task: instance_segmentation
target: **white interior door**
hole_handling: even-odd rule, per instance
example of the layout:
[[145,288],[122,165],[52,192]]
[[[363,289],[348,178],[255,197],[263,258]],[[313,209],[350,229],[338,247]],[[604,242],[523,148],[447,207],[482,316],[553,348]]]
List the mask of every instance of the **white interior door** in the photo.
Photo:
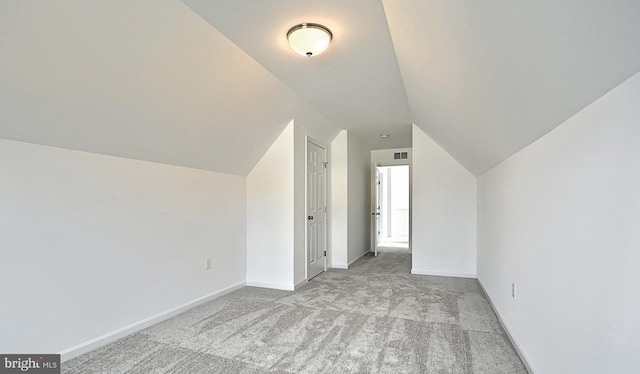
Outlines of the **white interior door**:
[[326,242],[326,226],[325,222],[326,212],[326,176],[325,149],[309,141],[307,147],[307,278],[311,279],[325,270]]

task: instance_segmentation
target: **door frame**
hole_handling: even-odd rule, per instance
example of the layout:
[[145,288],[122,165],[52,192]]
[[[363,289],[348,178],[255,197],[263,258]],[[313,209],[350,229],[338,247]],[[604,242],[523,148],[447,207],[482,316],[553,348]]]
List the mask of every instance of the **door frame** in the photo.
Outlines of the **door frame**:
[[308,215],[308,147],[309,142],[323,149],[324,153],[324,159],[326,163],[324,183],[324,198],[325,202],[324,221],[325,225],[324,236],[324,251],[328,252],[324,257],[324,262],[323,271],[327,272],[327,260],[329,251],[327,237],[328,239],[328,222],[327,222],[329,206],[328,195],[328,189],[327,191],[329,176],[329,163],[327,157],[327,147],[310,136],[305,136],[305,148],[304,152],[305,156],[305,181],[304,185],[305,193],[304,211],[305,225],[304,233],[305,249],[305,280],[309,282],[308,242],[308,224],[305,220]]
[[[409,217],[409,226],[408,245],[409,253],[412,253],[412,179],[412,162],[405,160],[396,162],[377,162],[372,165],[371,191],[372,197],[376,192],[376,174],[378,166],[379,167],[404,166],[405,165],[409,167],[409,209],[408,213]],[[373,199],[371,199],[371,209],[372,214],[371,225],[371,245],[375,256],[377,256],[377,236],[376,217],[374,214],[376,210],[376,202],[377,196]]]

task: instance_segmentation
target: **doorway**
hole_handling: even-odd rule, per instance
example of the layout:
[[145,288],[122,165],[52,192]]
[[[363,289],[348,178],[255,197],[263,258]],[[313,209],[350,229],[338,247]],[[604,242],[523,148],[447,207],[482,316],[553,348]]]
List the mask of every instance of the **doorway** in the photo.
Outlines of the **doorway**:
[[326,270],[326,185],[327,181],[326,174],[326,152],[324,148],[308,140],[307,145],[307,163],[306,200],[307,228],[306,232],[307,242],[306,244],[307,248],[306,254],[307,264],[307,279],[309,280]]
[[409,165],[393,165],[387,166],[377,165],[375,172],[375,226],[374,232],[375,254],[377,257],[378,248],[410,249],[410,172]]

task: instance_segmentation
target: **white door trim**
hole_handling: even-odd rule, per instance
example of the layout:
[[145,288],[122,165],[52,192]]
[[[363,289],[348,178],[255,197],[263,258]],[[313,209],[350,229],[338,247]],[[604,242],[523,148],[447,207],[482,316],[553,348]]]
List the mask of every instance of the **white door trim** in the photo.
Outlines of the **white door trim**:
[[[375,189],[376,173],[378,167],[397,166],[407,165],[409,168],[409,213],[408,211],[409,219],[409,236],[408,240],[409,244],[409,253],[412,253],[412,180],[412,162],[404,160],[401,162],[378,162],[372,165],[372,171],[371,176],[372,180],[371,185],[372,189],[371,193],[374,194],[376,193]],[[372,240],[372,245],[375,256],[377,256],[376,229],[376,217],[372,215]],[[371,212],[375,212],[376,207],[372,205],[371,208]],[[375,204],[375,199],[372,199],[372,203]]]

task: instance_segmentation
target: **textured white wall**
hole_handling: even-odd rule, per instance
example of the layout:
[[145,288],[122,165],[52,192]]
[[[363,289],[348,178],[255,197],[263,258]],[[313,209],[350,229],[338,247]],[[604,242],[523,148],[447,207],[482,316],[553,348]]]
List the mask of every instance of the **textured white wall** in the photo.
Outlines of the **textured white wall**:
[[332,260],[332,266],[338,268],[347,268],[348,264],[348,158],[348,145],[347,130],[342,130],[331,143],[331,168],[332,172],[331,191],[331,196],[332,220],[331,224]]
[[[0,140],[0,293],[2,297],[0,312],[0,351],[8,353],[41,352],[59,352],[207,295],[245,282],[246,236],[245,177],[4,140]],[[206,257],[212,258],[212,270],[204,271]]]
[[476,178],[414,124],[412,133],[412,273],[475,277],[476,271]]
[[294,284],[294,124],[292,120],[285,129],[263,156],[246,178],[247,195],[247,285],[281,289],[293,290]]
[[[637,269],[640,256],[640,76],[636,75],[590,105],[548,134],[479,178],[478,273],[481,281],[511,333],[537,373],[636,373],[640,364],[637,349],[640,344],[640,274]],[[511,282],[517,282],[517,300],[511,297]]]

